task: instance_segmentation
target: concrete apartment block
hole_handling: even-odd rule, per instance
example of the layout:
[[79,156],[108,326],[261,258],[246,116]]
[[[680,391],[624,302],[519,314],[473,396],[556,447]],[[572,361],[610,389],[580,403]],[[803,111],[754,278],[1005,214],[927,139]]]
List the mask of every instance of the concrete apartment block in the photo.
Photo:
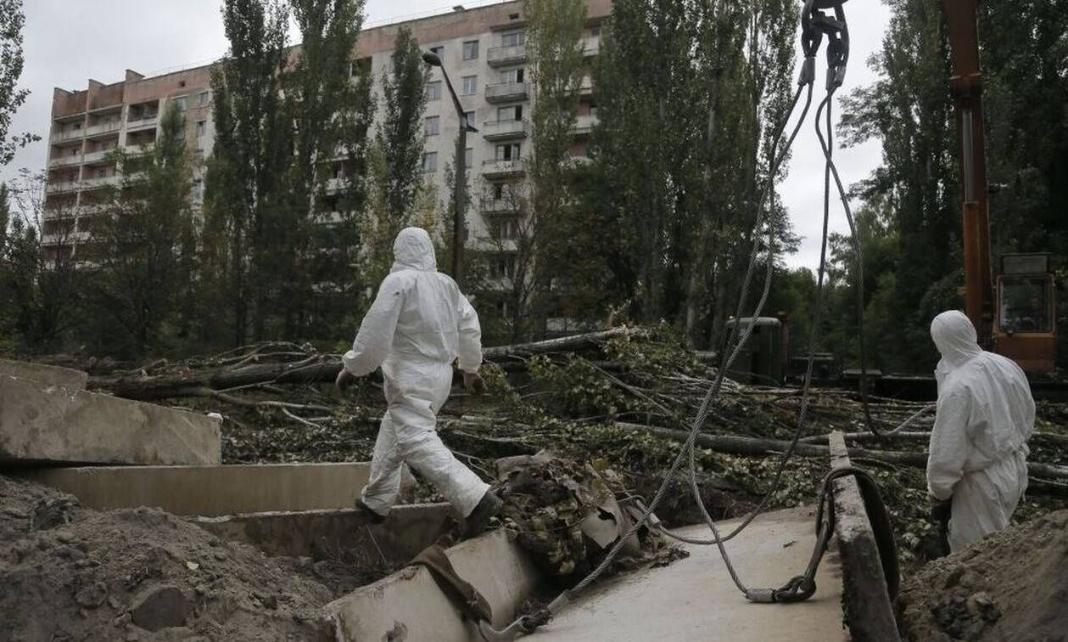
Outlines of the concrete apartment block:
[[31,464],[138,464],[218,464],[221,460],[220,421],[204,415],[103,395],[57,387],[42,388],[40,384],[30,380],[0,375],[0,466]]
[[[382,77],[390,68],[395,38],[400,27],[408,27],[422,48],[439,54],[458,94],[467,121],[479,130],[467,138],[470,197],[466,213],[467,245],[501,253],[489,266],[496,277],[504,278],[514,266],[514,245],[520,217],[526,163],[531,153],[531,119],[534,95],[521,1],[511,1],[468,9],[458,6],[452,11],[363,30],[353,57],[354,69],[374,73],[376,97],[382,102]],[[156,139],[160,116],[171,101],[180,105],[186,115],[187,146],[203,158],[211,155],[214,137],[210,84],[210,65],[147,78],[128,69],[124,80],[107,86],[91,79],[86,90],[54,90],[43,243],[52,252],[76,253],[78,245],[89,241],[86,222],[104,206],[99,197],[102,188],[122,181],[108,152],[119,148],[131,153],[150,150]],[[425,128],[424,181],[434,189],[439,201],[447,201],[452,187],[447,183],[446,167],[454,163],[455,143],[461,123],[438,68],[430,71]],[[582,84],[571,155],[578,161],[584,160],[591,127],[596,123],[596,99],[589,77]],[[612,0],[587,0],[587,24],[582,37],[583,50],[590,61],[599,53],[601,22],[611,14]],[[341,206],[340,193],[356,170],[341,156],[331,161],[324,218]],[[199,203],[203,183],[195,176],[194,201]],[[385,112],[380,103],[375,115],[380,124]]]
[[55,386],[63,387],[69,390],[84,390],[88,380],[88,374],[83,371],[28,362],[0,359],[0,376],[7,376],[30,380],[44,387]]
[[[463,617],[457,607],[440,589],[425,567],[410,566],[333,602],[324,608],[334,621],[337,639],[346,641],[365,640],[434,640],[438,642],[465,642],[482,639],[474,624]],[[459,576],[474,586],[488,601],[493,610],[494,627],[504,627],[512,622],[521,603],[532,595],[544,579],[518,545],[510,541],[504,530],[498,530],[461,543],[448,549],[446,555]]]
[[[363,462],[340,463],[305,463],[226,465],[87,467],[30,470],[19,472],[22,476],[53,487],[76,496],[84,506],[99,510],[145,506],[159,508],[176,515],[218,516],[277,511],[301,511],[350,509],[370,477],[370,464]],[[413,479],[408,475],[405,482],[410,485]]]

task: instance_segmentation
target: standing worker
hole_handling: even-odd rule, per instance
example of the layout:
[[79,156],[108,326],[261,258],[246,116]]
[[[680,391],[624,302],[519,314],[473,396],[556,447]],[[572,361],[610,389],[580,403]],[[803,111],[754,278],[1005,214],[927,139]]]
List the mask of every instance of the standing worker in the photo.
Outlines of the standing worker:
[[356,380],[381,366],[384,378],[384,392],[388,407],[382,419],[373,454],[370,479],[357,505],[370,513],[375,522],[383,520],[399,496],[402,464],[407,463],[435,487],[466,520],[466,534],[480,533],[501,507],[501,501],[483,480],[453,456],[436,432],[436,415],[449,397],[453,376],[453,364],[457,359],[466,388],[478,394],[486,387],[478,372],[482,361],[481,334],[478,315],[452,278],[437,271],[434,250],[428,232],[412,226],[401,231],[394,242],[394,262],[390,274],[383,280],[375,300],[363,320],[351,350],[346,353],[335,385],[343,391]]
[[1027,487],[1028,477],[1026,457],[1029,452],[1027,442],[1034,430],[1035,406],[1027,379],[1020,367],[1008,358],[982,350],[977,344],[976,331],[970,320],[961,311],[947,311],[936,316],[931,325],[931,336],[942,357],[935,371],[938,388],[937,414],[931,438],[927,468],[928,488],[934,499],[942,504],[933,512],[949,510],[949,551],[957,551],[989,534],[1005,528]]

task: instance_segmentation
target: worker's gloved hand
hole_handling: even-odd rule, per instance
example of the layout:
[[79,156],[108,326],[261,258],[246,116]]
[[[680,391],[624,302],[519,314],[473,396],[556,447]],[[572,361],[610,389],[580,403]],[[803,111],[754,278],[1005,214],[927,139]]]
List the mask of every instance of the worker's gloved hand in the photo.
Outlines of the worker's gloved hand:
[[335,385],[339,392],[343,393],[358,379],[344,368],[342,368],[335,381]]
[[485,382],[480,375],[476,373],[462,372],[464,388],[474,395],[480,395],[486,392],[487,388]]
[[930,516],[931,520],[937,524],[943,524],[948,522],[951,516],[952,502],[952,498],[944,500],[939,500],[931,497]]

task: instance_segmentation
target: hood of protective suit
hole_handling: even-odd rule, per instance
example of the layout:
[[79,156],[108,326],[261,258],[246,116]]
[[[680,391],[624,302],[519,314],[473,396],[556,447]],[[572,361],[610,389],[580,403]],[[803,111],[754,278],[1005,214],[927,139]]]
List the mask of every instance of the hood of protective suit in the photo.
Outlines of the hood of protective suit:
[[409,227],[402,230],[398,235],[394,243],[394,261],[391,272],[409,269],[423,271],[436,271],[436,261],[434,248],[429,235],[424,229],[416,227]]
[[976,356],[982,353],[982,349],[978,346],[976,331],[973,325],[966,315],[959,311],[954,310],[944,312],[935,317],[931,325],[931,336],[942,357],[943,363],[939,363],[939,369],[953,370],[963,365]]

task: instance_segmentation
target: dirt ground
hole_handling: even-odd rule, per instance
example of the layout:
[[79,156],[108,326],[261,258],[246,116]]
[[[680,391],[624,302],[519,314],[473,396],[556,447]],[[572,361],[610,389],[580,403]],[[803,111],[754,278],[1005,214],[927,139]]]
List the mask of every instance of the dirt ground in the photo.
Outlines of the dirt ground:
[[251,546],[224,541],[182,519],[152,508],[101,512],[80,508],[74,498],[46,487],[0,476],[0,631],[0,641],[145,640],[333,640],[320,607],[368,578],[348,577],[335,568],[308,559],[270,558]]
[[988,538],[950,556],[931,562],[906,581],[899,598],[899,624],[905,637],[912,642],[937,642],[951,640],[1033,642],[1068,642],[1068,531],[1068,510],[1060,510],[1043,516]]

